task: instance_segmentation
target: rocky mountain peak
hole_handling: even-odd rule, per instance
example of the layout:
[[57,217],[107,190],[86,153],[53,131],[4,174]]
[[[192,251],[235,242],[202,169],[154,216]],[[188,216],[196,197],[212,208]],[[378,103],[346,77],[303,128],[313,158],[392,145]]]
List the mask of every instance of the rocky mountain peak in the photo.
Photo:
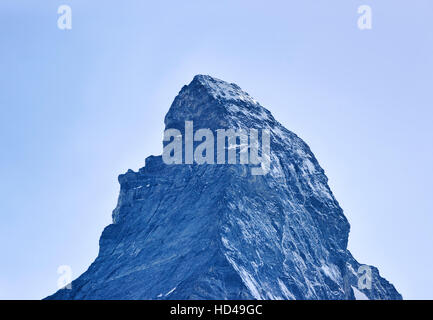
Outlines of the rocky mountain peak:
[[166,129],[177,129],[184,135],[185,121],[193,121],[195,129],[204,128],[214,130],[222,128],[269,130],[270,136],[269,171],[262,175],[249,174],[248,164],[184,164],[166,164],[159,155],[146,158],[146,166],[135,172],[131,170],[119,177],[121,188],[117,206],[113,212],[113,223],[106,227],[101,236],[99,255],[86,272],[73,282],[71,290],[63,289],[48,298],[53,299],[356,299],[402,299],[393,285],[379,275],[377,268],[358,263],[347,249],[350,225],[327,183],[327,178],[314,155],[305,142],[274,119],[270,112],[237,86],[208,76],[197,75],[189,85],[183,87],[172,104],[165,118]]

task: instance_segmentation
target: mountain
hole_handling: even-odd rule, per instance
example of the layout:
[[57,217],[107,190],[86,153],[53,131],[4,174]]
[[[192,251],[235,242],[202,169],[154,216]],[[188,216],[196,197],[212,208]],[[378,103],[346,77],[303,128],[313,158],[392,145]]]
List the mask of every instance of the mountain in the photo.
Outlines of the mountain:
[[[162,156],[147,157],[145,166],[137,172],[131,170],[119,176],[120,192],[117,206],[113,212],[113,223],[105,228],[100,239],[100,250],[98,256],[85,273],[72,282],[72,289],[62,289],[46,299],[402,299],[393,285],[379,275],[377,268],[358,263],[347,249],[350,225],[327,183],[327,177],[306,143],[275,120],[271,113],[238,86],[204,75],[196,75],[189,85],[183,87],[172,104],[165,118],[166,129],[177,129],[183,135],[187,135],[185,121],[193,121],[194,130],[207,128],[214,132],[220,129],[257,129],[270,134],[269,168],[262,174],[252,174],[253,164],[166,164]],[[185,159],[188,146],[185,138],[181,144]]]

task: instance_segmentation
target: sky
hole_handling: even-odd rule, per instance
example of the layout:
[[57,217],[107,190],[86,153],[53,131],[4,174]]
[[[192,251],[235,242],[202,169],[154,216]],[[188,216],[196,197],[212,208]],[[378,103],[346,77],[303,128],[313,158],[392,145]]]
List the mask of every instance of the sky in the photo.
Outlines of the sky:
[[[171,1],[1,0],[0,5],[0,176],[0,299],[40,299],[57,291],[59,265],[71,266],[73,278],[79,277],[97,256],[99,237],[104,227],[111,223],[111,213],[116,205],[119,188],[117,177],[129,169],[138,170],[148,156],[161,154],[164,116],[182,86],[189,83],[195,74],[207,74],[237,84],[272,112],[276,119],[307,142],[329,178],[329,184],[350,222],[349,248],[359,262],[376,266],[406,299],[433,299],[433,207],[432,194],[433,168],[432,84],[433,80],[433,2],[429,0],[399,1],[394,0],[202,1]],[[357,23],[360,5],[370,5],[372,12],[372,30],[359,30]],[[72,30],[58,29],[58,7],[65,4],[72,8]]]

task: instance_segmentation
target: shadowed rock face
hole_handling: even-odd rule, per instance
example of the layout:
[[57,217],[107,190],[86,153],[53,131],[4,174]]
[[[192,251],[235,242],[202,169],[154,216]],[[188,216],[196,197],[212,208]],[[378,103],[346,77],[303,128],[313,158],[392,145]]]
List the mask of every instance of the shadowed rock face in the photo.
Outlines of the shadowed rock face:
[[113,223],[105,228],[100,239],[100,253],[87,271],[72,283],[72,289],[60,290],[46,299],[353,299],[358,298],[381,299],[402,299],[394,286],[380,276],[376,267],[367,266],[371,272],[371,285],[369,290],[366,270],[358,272],[360,265],[346,248],[350,226],[327,184],[327,178],[309,148],[301,139],[278,123],[268,111],[237,86],[208,76],[197,75],[188,86],[184,86],[174,101],[165,118],[166,128],[177,128],[183,132],[185,121],[193,120],[195,129],[244,128],[269,129],[271,134],[271,166],[268,175],[252,176],[247,165],[184,165],[165,165],[160,155],[146,158],[146,165],[137,172],[130,171],[118,177],[121,187],[118,204],[113,213]]

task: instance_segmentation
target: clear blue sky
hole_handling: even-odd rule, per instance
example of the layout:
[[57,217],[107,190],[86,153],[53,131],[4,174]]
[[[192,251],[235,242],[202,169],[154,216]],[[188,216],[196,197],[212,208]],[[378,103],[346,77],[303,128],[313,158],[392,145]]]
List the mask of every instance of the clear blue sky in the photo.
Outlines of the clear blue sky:
[[[376,265],[406,298],[433,298],[433,203],[432,199],[433,163],[432,89],[433,75],[433,2],[429,0],[399,1],[394,0],[210,1],[175,1],[1,0],[0,5],[0,140],[2,152],[0,159],[0,298],[39,299],[57,290],[58,265],[71,265],[74,279],[84,271],[97,255],[99,237],[104,227],[110,223],[119,190],[117,176],[130,168],[138,170],[148,155],[161,153],[163,118],[178,91],[197,74],[208,74],[238,84],[272,112],[278,120],[308,143],[329,177],[329,183],[351,224],[349,247],[359,262]],[[372,5],[374,29],[361,31],[357,27],[357,7],[364,4]],[[68,3],[72,9],[72,31],[57,29],[57,7]]]

